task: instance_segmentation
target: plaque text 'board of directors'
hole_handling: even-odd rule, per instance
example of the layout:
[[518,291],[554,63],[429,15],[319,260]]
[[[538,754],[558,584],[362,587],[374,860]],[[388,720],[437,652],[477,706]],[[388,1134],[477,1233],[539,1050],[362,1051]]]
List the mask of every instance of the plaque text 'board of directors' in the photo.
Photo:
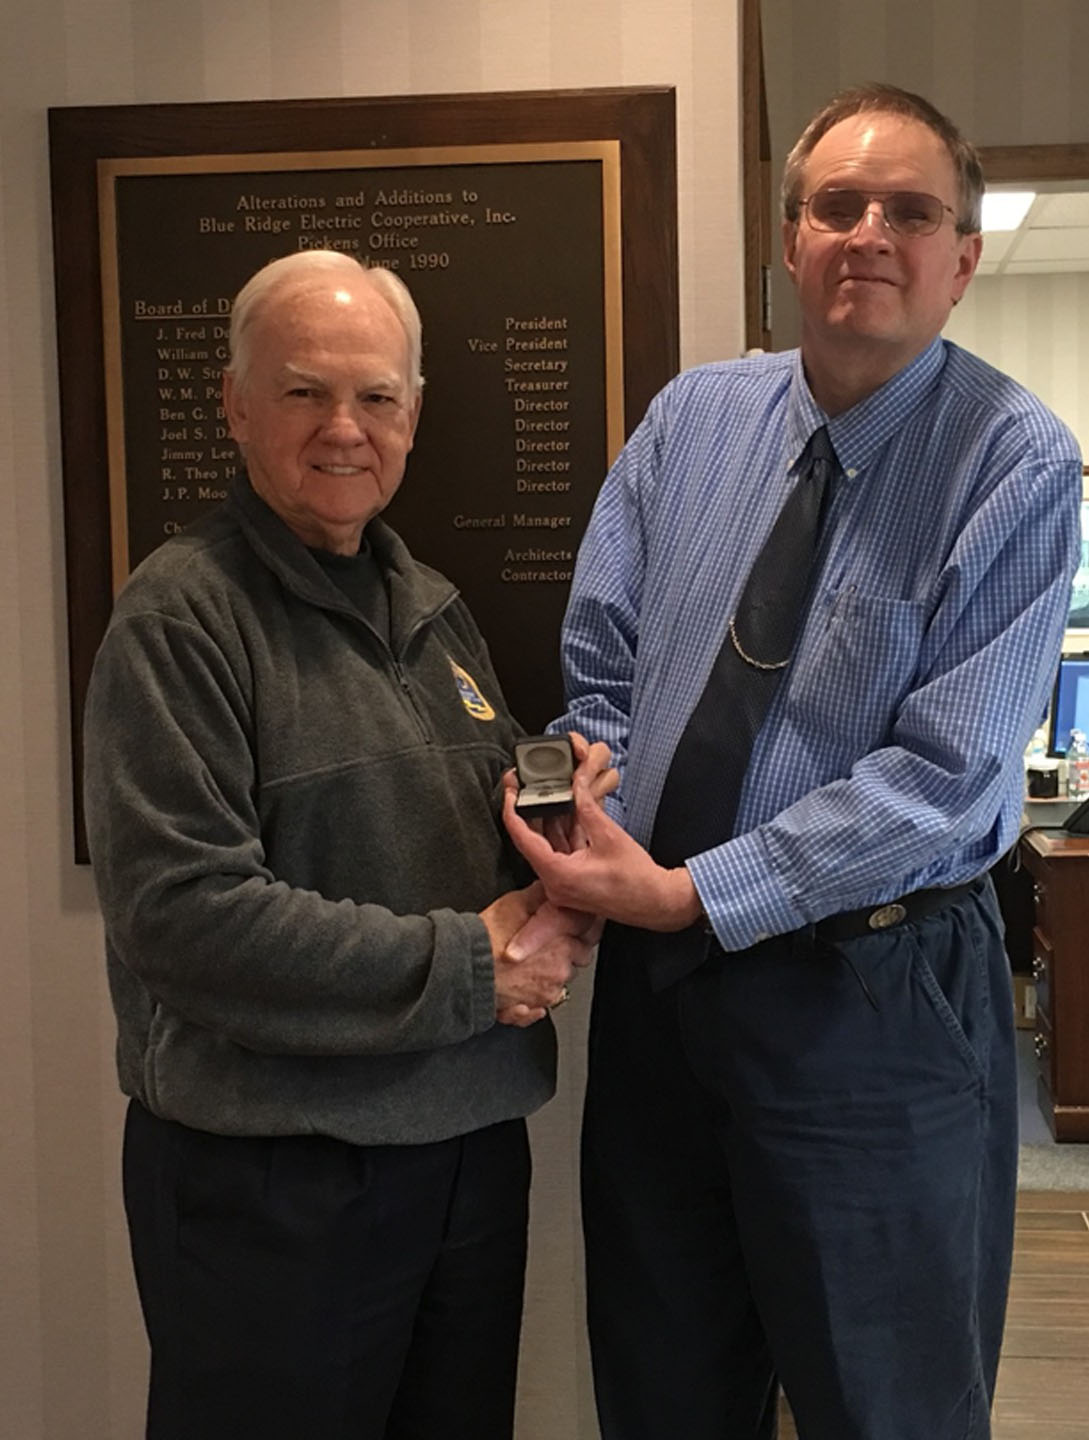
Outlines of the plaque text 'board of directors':
[[423,319],[425,392],[421,420],[403,484],[385,514],[418,557],[454,579],[482,627],[513,712],[533,731],[560,711],[559,633],[578,545],[608,465],[654,394],[677,369],[675,141],[672,90],[629,90],[67,109],[50,111],[75,767],[76,858],[86,858],[79,790],[82,697],[114,595],[141,559],[221,501],[242,463],[227,428],[220,395],[233,296],[263,263],[291,252],[332,248],[395,271],[409,286]]
[[150,551],[222,499],[240,461],[226,426],[220,395],[232,297],[261,264],[291,251],[332,247],[393,270],[407,283],[423,316],[425,394],[420,426],[404,483],[387,516],[417,555],[455,580],[482,627],[513,712],[531,729],[541,727],[561,708],[557,640],[577,545],[604,473],[624,438],[618,145],[616,141],[386,152],[103,160],[99,171],[114,590]]

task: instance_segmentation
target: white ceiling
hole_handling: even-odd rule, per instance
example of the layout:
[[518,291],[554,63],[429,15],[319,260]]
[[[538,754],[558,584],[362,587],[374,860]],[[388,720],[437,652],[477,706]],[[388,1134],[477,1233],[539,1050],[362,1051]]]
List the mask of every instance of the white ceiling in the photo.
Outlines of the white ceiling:
[[[1089,271],[1089,182],[1085,182],[1085,188],[1038,193],[1018,229],[985,232],[982,258],[977,273],[981,275],[1018,275],[1072,271]],[[989,187],[995,190],[1023,190],[1029,187],[1023,183]]]

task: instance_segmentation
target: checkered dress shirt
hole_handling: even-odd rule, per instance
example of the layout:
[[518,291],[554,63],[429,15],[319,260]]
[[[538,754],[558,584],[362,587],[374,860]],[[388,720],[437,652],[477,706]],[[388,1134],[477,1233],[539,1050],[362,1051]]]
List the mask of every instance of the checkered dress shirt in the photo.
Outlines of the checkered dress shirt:
[[793,470],[812,431],[825,422],[843,470],[826,520],[810,599],[793,659],[756,740],[732,837],[687,863],[723,947],[735,950],[842,910],[875,904],[917,888],[958,884],[984,871],[1013,843],[1023,796],[1022,751],[1046,709],[1078,553],[1081,462],[1076,443],[1062,423],[1025,389],[954,344],[939,340],[859,405],[829,421],[809,392],[797,351],[699,367],[681,375],[658,395],[605,481],[579,554],[562,640],[568,712],[554,724],[610,743],[623,779],[611,807],[635,837],[646,844],[673,750],[708,676],[747,573],[793,482]]

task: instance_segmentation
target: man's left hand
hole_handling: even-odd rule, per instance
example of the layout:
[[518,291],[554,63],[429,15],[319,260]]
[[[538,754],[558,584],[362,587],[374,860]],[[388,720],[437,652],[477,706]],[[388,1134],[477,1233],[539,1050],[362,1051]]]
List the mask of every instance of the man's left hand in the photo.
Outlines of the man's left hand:
[[[566,852],[555,849],[550,839],[531,828],[514,810],[517,787],[513,777],[508,778],[504,804],[504,822],[514,844],[540,877],[550,900],[558,907],[589,912],[621,923],[659,931],[677,931],[695,923],[702,913],[701,902],[686,868],[667,869],[655,863],[648,853],[603,811],[586,776],[576,773],[573,784],[575,811],[571,833],[575,846]],[[514,959],[518,949],[516,936],[508,952]]]

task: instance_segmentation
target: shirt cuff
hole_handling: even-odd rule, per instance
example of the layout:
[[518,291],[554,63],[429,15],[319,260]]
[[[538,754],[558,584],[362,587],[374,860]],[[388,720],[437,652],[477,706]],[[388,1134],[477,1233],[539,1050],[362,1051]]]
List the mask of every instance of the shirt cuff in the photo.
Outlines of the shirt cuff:
[[798,911],[773,873],[759,831],[753,831],[689,859],[686,865],[716,938],[725,951],[741,951],[772,936],[796,930],[806,923],[805,917]]

